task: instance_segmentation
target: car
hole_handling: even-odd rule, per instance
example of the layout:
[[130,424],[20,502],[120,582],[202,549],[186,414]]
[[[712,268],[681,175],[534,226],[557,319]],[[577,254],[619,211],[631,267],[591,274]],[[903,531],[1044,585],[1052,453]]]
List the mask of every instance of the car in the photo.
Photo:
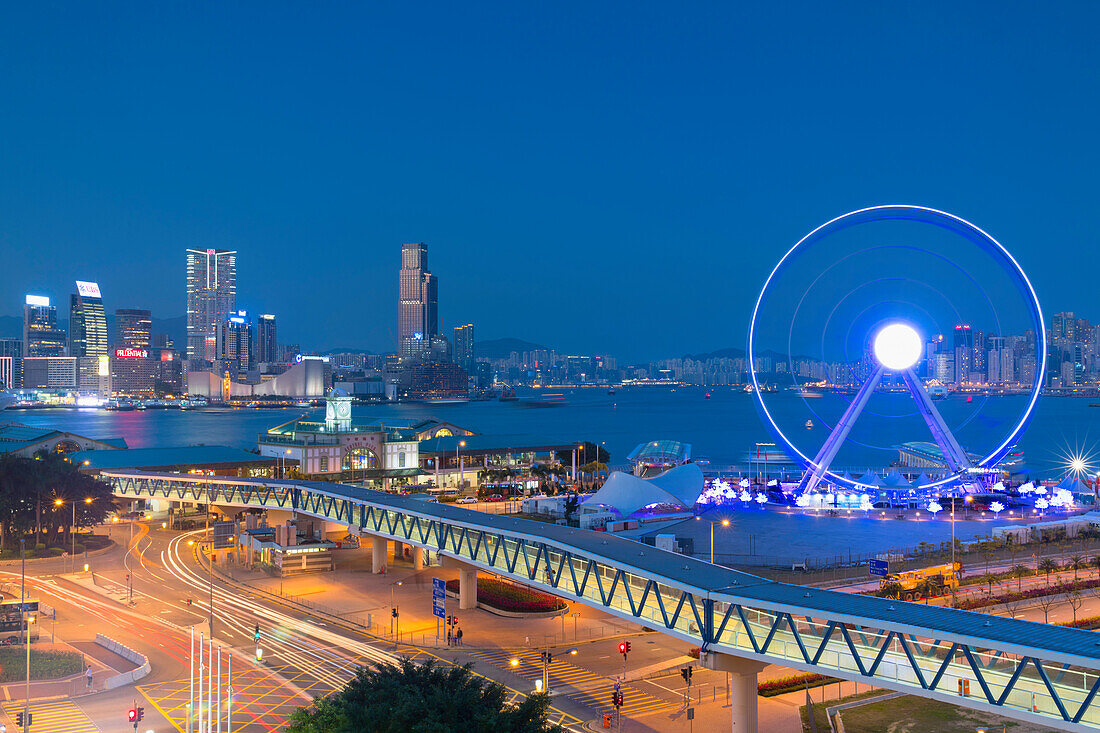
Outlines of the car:
[[473,496],[464,496],[466,497],[459,498],[456,503],[461,504],[472,504],[477,503],[478,499]]
[[504,497],[500,494],[494,494],[486,497],[486,501],[495,502],[503,501]]

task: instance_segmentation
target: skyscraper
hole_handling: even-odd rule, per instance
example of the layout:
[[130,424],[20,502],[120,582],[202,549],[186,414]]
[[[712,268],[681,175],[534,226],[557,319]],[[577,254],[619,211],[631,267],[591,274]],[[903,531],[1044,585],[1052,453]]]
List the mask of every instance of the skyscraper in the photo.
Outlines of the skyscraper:
[[214,357],[217,325],[225,320],[236,307],[235,251],[211,249],[199,250],[187,249],[187,335],[186,354],[188,359],[212,361]]
[[239,311],[218,324],[216,339],[216,354],[215,358],[219,363],[219,377],[223,370],[228,370],[234,376],[251,369],[253,364],[252,351],[252,330],[245,311]]
[[97,283],[81,281],[76,281],[77,293],[71,295],[70,302],[69,345],[69,355],[78,358],[96,358],[107,355],[108,346],[106,317],[99,287]]
[[474,361],[474,327],[472,323],[453,328],[453,360],[464,369],[468,374],[472,372]]
[[14,389],[22,386],[23,359],[23,340],[16,338],[0,338],[0,360],[11,366],[9,370],[0,365],[0,371],[4,371],[0,376],[0,389]]
[[955,328],[953,344],[954,348],[954,377],[957,384],[969,381],[971,371],[973,367],[974,335],[970,324],[957,324]]
[[276,320],[274,315],[266,314],[258,315],[255,343],[255,361],[259,363],[270,363],[278,360],[277,351]]
[[122,348],[143,349],[149,349],[151,342],[151,314],[150,310],[134,309],[117,309],[115,313],[115,325],[117,336],[117,345]]
[[65,332],[58,329],[56,308],[50,304],[50,299],[45,296],[27,295],[25,300],[23,328],[23,357],[53,357],[65,355],[67,338]]
[[402,360],[416,356],[429,345],[432,337],[438,335],[438,307],[437,280],[427,269],[427,246],[423,243],[407,243],[402,246],[402,265],[399,274],[398,335],[398,355]]

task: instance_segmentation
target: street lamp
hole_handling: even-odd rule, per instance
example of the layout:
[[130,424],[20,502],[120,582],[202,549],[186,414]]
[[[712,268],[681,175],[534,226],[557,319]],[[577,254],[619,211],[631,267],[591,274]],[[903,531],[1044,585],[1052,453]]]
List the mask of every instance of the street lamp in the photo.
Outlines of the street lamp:
[[391,584],[391,633],[394,633],[395,639],[396,641],[397,635],[394,631],[399,632],[399,612],[397,607],[394,602],[394,586],[402,586],[404,582],[399,580]]
[[460,440],[456,448],[456,460],[460,473],[458,484],[457,488],[461,489],[462,484],[464,480],[464,473],[461,461],[460,452],[462,447],[465,447],[466,443],[465,440]]
[[[955,558],[956,549],[955,544],[955,517],[956,497],[953,496],[951,503],[951,528],[952,532],[951,545],[952,556],[951,563],[951,606],[953,609],[956,605],[956,590],[957,584]],[[965,497],[966,504],[972,503],[973,498],[969,493]]]
[[[710,563],[714,564],[714,527],[718,522],[713,520],[708,520],[710,525]],[[724,528],[730,526],[730,520],[727,518],[723,518],[720,523]],[[696,517],[696,521],[701,521],[701,517]]]
[[[76,502],[72,501],[72,523],[70,527],[70,534],[72,542],[71,557],[71,572],[75,572],[75,512]],[[61,506],[65,503],[63,499],[58,498],[54,500],[55,506]],[[84,503],[89,505],[93,502],[93,498],[84,498]]]

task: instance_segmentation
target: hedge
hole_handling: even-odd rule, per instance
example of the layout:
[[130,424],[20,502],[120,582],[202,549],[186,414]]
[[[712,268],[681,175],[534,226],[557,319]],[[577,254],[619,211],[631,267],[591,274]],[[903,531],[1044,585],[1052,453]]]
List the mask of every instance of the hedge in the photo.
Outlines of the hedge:
[[805,673],[772,679],[758,684],[758,695],[765,697],[770,697],[801,690],[811,687],[816,687],[841,682],[839,678],[813,673]]
[[988,596],[960,599],[955,607],[965,610],[973,610],[979,608],[1006,603],[1080,591],[1100,587],[1100,579],[1091,579],[1089,580],[1065,581],[1048,586],[1044,586]]
[[[518,586],[496,579],[479,577],[477,581],[478,588],[477,595],[477,602],[503,611],[532,613],[557,611],[566,607],[566,602],[551,595]],[[459,592],[459,580],[451,580],[446,583],[447,590],[454,593]]]
[[[31,648],[31,680],[45,680],[71,676],[83,671],[83,659],[81,654],[75,652],[38,650]],[[24,680],[26,673],[25,649],[21,646],[0,648],[0,683]]]

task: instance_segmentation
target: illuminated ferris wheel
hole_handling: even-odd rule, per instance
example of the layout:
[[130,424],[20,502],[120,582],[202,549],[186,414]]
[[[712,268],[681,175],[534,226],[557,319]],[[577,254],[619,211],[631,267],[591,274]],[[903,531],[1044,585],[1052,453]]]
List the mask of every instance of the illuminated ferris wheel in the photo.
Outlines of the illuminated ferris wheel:
[[[804,469],[799,489],[809,493],[822,484],[858,490],[867,486],[833,468],[860,423],[863,447],[881,451],[898,447],[896,443],[877,445],[886,435],[899,436],[898,442],[932,439],[942,457],[942,471],[931,477],[924,474],[912,487],[917,490],[973,484],[994,471],[1016,444],[1027,425],[1039,397],[1046,368],[1045,330],[1039,301],[1021,266],[996,239],[969,221],[940,210],[911,205],[886,205],[857,210],[828,221],[802,238],[781,258],[761,288],[750,322],[747,359],[757,405],[767,426],[790,457]],[[969,312],[986,320],[994,347],[987,352],[984,332],[981,347],[958,343],[960,332],[970,338],[969,325],[959,325]],[[952,417],[946,419],[929,384],[938,387],[945,373],[967,398],[954,400]],[[837,405],[833,415],[825,414],[806,397],[822,396],[811,389],[824,389]],[[1005,405],[988,403],[990,393],[1010,394],[1012,414],[1005,417]],[[964,450],[955,429],[965,429],[971,451]],[[806,416],[805,426],[820,425],[828,432],[797,430]],[[791,407],[794,394],[805,407],[801,415]],[[1033,344],[1031,356],[1016,357],[1025,344]],[[955,332],[954,348],[938,334]],[[811,388],[805,374],[818,373]],[[1014,328],[1033,337],[1008,335]],[[1003,357],[1009,338],[1015,350]],[[980,395],[977,409],[972,407],[973,392]],[[797,354],[817,351],[814,359]],[[785,379],[784,391],[774,387]],[[1003,361],[1012,375],[1000,370]]]

